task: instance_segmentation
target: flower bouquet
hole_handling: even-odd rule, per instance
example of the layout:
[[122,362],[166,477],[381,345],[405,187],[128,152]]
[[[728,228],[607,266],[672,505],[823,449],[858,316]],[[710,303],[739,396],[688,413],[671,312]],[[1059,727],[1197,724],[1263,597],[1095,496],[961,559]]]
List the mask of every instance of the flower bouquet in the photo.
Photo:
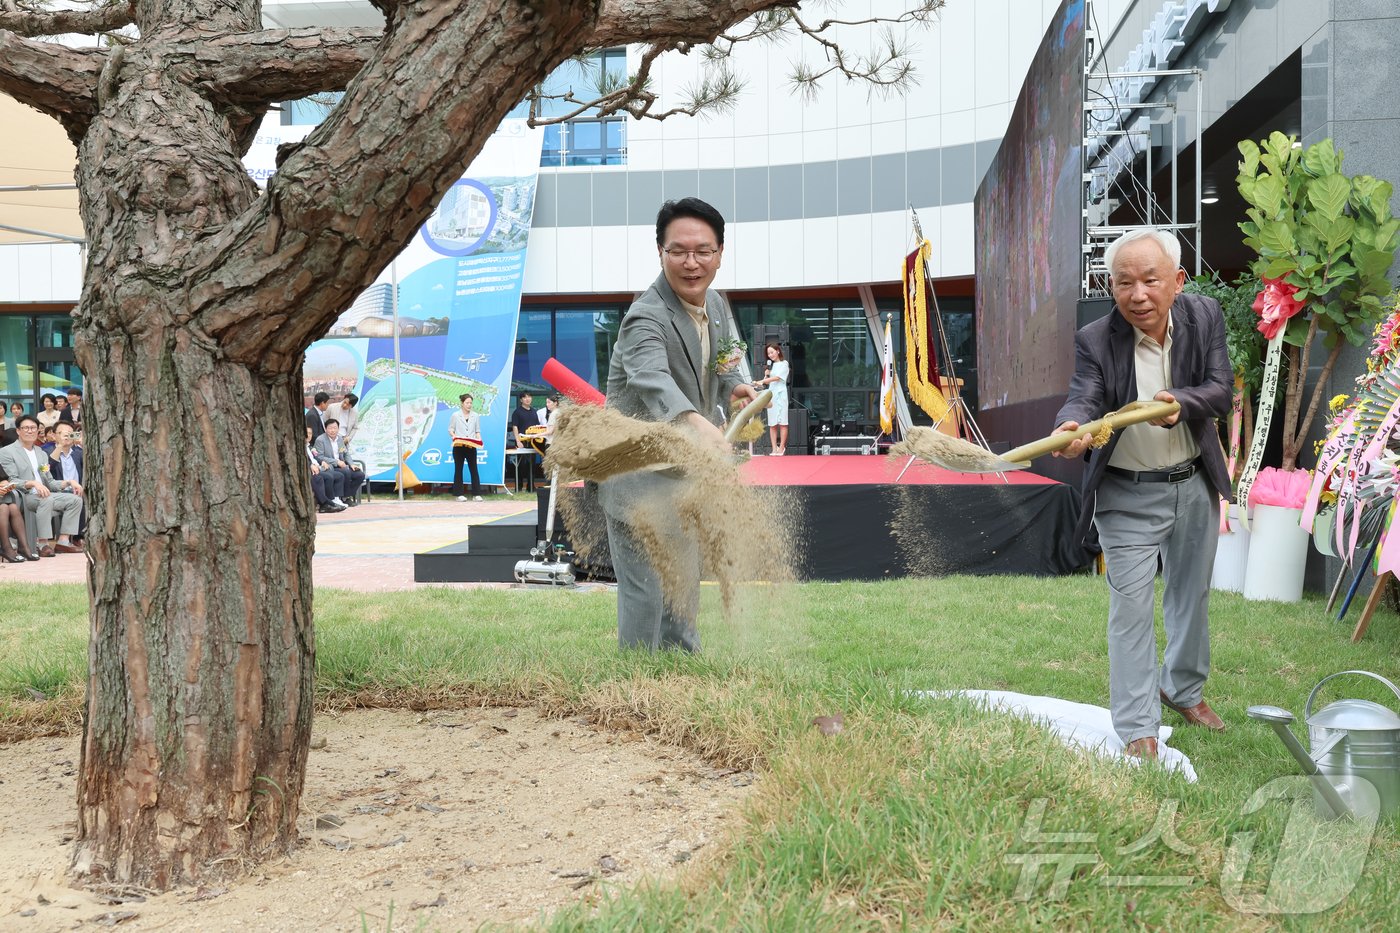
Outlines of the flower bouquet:
[[716,360],[714,370],[717,374],[723,375],[735,371],[741,363],[748,348],[746,342],[735,337],[728,336],[720,339],[716,348]]

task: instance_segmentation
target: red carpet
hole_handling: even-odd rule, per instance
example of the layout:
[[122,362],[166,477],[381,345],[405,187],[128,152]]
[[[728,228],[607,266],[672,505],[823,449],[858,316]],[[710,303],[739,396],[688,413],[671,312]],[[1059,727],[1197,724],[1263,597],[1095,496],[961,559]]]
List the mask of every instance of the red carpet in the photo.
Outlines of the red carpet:
[[[778,486],[893,485],[908,458],[890,459],[884,456],[841,455],[823,456],[756,456],[741,467],[741,477],[751,485]],[[965,474],[938,468],[922,462],[915,462],[899,482],[900,486],[921,485],[1060,485],[1055,481],[1023,470],[1004,474]]]

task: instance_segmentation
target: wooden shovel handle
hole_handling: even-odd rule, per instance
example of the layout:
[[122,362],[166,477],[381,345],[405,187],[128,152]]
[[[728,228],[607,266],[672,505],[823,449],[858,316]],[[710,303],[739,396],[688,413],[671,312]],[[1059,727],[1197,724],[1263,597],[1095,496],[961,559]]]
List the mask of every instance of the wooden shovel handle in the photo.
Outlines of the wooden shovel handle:
[[1106,425],[1113,430],[1170,416],[1180,410],[1179,402],[1147,401],[1132,403],[1095,421],[1082,425],[1074,431],[1054,435],[1020,446],[1000,456],[1008,462],[1026,462],[1047,454],[1062,450],[1087,433],[1096,434]]
[[772,390],[765,390],[760,393],[742,409],[732,417],[725,433],[725,440],[730,443],[736,442],[737,436],[747,422],[768,406],[772,398]]

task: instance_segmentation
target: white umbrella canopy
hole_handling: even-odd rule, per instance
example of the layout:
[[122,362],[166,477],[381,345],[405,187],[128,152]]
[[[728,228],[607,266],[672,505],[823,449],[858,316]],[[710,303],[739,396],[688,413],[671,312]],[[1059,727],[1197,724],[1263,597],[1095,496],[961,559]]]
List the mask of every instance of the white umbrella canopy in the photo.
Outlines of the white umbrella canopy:
[[[0,94],[0,206],[0,245],[81,241],[84,235],[78,210],[77,192],[74,186],[75,150],[57,121],[16,101],[7,95]],[[57,186],[38,190],[17,191],[13,189],[31,186]]]

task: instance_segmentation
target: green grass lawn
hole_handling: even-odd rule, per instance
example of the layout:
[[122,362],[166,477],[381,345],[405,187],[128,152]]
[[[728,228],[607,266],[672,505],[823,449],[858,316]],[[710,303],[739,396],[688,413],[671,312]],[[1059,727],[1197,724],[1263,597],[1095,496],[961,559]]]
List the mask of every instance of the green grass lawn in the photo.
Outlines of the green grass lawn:
[[[1253,792],[1298,770],[1269,729],[1244,717],[1246,705],[1272,702],[1301,714],[1307,691],[1324,675],[1353,667],[1395,675],[1400,621],[1383,610],[1360,646],[1349,643],[1350,626],[1327,622],[1317,601],[1290,606],[1213,597],[1213,667],[1207,697],[1229,726],[1223,736],[1180,728],[1171,743],[1192,757],[1201,782],[1076,755],[1033,726],[956,702],[921,699],[914,691],[966,688],[1004,689],[1106,705],[1105,584],[1095,577],[1040,579],[998,577],[802,585],[749,591],[738,619],[717,619],[717,593],[706,587],[700,657],[649,656],[617,651],[611,594],[430,589],[377,595],[322,590],[317,594],[318,692],[324,705],[514,703],[643,728],[725,765],[757,768],[762,775],[740,831],[720,856],[682,884],[627,890],[593,910],[567,910],[551,921],[557,929],[1162,929],[1400,929],[1400,820],[1378,826],[1367,849],[1352,828],[1315,824],[1307,806],[1280,799],[1245,813]],[[86,656],[85,592],[81,587],[0,587],[0,730],[11,737],[75,723]],[[1344,680],[1330,697],[1358,696],[1399,705],[1361,680]],[[843,733],[827,738],[811,726],[812,717],[840,711],[846,720]],[[1330,882],[1363,854],[1366,860],[1356,887]],[[1251,903],[1315,913],[1241,913]],[[1046,863],[1032,885],[1025,865],[1038,858]],[[1153,825],[1172,829],[1153,843]]]

